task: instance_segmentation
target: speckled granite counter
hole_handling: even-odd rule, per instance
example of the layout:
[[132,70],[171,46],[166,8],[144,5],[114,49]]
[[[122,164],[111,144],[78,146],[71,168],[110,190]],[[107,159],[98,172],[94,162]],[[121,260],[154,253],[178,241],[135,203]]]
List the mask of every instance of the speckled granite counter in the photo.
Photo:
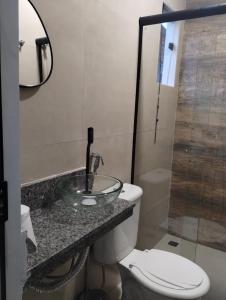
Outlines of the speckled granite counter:
[[40,277],[52,271],[62,263],[63,263],[79,250],[85,247],[92,245],[94,241],[132,215],[133,209],[133,204],[123,200],[117,199],[117,200],[101,209],[82,208],[76,212],[70,208],[66,208],[62,200],[52,203],[51,207],[47,208],[39,208],[31,211],[31,217],[38,247],[36,252],[28,255],[28,276],[30,281],[34,277]]

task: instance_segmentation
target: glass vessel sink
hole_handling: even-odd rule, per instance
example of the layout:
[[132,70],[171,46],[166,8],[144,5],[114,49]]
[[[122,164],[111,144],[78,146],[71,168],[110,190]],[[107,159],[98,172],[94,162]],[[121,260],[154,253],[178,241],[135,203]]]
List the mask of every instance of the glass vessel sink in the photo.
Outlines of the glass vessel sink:
[[117,199],[122,189],[123,185],[121,181],[113,177],[108,176],[96,175],[91,174],[87,175],[74,175],[64,180],[59,183],[56,189],[56,193],[57,199],[63,200],[67,206],[70,206],[75,208],[84,207],[101,207],[112,202]]

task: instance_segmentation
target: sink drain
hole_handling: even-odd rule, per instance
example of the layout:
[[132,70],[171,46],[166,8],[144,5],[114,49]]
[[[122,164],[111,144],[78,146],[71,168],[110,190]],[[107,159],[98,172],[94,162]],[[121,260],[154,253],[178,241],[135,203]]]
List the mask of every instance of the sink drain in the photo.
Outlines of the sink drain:
[[97,201],[94,199],[97,197],[91,197],[87,198],[84,198],[82,201],[82,205],[87,206],[93,206],[97,204]]

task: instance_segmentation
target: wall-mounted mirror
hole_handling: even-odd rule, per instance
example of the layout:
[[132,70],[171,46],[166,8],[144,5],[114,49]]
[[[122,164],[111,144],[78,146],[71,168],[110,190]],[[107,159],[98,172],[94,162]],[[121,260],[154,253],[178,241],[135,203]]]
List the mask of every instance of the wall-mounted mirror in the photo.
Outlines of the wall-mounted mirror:
[[21,87],[36,87],[41,85],[45,83],[49,78],[51,74],[52,70],[53,63],[52,50],[49,38],[47,32],[41,19],[37,11],[31,2],[27,0],[19,0],[19,39],[18,43],[19,51],[19,81]]

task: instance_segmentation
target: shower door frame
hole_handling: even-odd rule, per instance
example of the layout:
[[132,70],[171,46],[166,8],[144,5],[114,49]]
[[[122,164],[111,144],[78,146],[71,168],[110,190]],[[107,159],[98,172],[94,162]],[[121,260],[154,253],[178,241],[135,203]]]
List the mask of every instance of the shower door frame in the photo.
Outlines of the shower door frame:
[[[0,60],[0,289],[1,293],[0,294],[0,298],[1,300],[5,300],[6,298],[6,241],[5,228],[5,224],[8,218],[8,206],[7,187],[7,183],[5,180],[4,176],[4,172],[3,139],[3,123],[2,100],[2,84],[1,67],[1,58]],[[1,56],[1,46],[0,48],[0,58]]]
[[137,135],[138,115],[139,107],[140,89],[141,69],[142,61],[143,39],[143,30],[144,26],[156,25],[158,24],[170,22],[183,21],[200,18],[213,16],[226,14],[226,3],[224,4],[210,6],[202,8],[194,9],[182,10],[173,12],[169,12],[151,16],[144,16],[139,19],[139,34],[138,47],[137,70],[136,86],[135,103],[135,111],[134,116],[133,135],[132,156],[131,179],[131,183],[134,184],[135,170],[136,146]]
[[19,141],[20,143],[19,120],[19,70],[18,33],[18,0],[0,0],[0,181],[0,275],[0,300],[22,300],[23,285],[26,273],[24,243],[21,235],[20,208],[21,199],[20,195],[21,191],[20,186],[20,172],[19,168],[20,162]]

